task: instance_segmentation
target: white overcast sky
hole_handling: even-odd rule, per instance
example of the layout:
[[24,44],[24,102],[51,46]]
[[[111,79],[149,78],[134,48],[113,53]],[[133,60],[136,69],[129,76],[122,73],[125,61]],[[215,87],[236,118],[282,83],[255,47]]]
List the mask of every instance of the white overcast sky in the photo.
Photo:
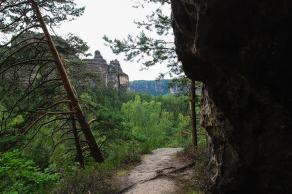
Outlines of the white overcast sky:
[[147,6],[143,9],[139,8],[139,9],[132,7],[136,0],[77,0],[75,1],[78,5],[86,7],[84,15],[70,22],[65,23],[55,30],[58,35],[64,35],[71,33],[80,37],[85,41],[86,41],[90,48],[90,53],[94,53],[95,50],[99,50],[107,62],[114,59],[118,59],[120,61],[122,68],[129,76],[130,80],[151,80],[156,79],[160,72],[164,72],[168,69],[162,65],[158,65],[151,67],[147,70],[140,71],[141,67],[141,64],[134,62],[128,62],[123,60],[124,56],[122,55],[116,55],[111,52],[110,48],[106,47],[102,38],[105,35],[111,38],[116,38],[121,39],[126,38],[128,34],[138,34],[139,30],[133,22],[135,20],[141,20],[145,19],[145,15],[149,14],[155,8],[152,6]]

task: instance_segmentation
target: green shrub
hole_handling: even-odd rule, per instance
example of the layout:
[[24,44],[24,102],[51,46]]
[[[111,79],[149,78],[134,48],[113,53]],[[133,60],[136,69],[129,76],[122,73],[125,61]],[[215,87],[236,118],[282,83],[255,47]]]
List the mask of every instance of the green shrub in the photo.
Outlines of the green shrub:
[[140,161],[140,159],[141,149],[137,148],[137,145],[128,143],[126,143],[122,145],[116,144],[111,147],[111,151],[108,156],[106,162],[109,167],[107,168],[117,168],[124,164],[132,164],[136,162]]
[[147,101],[141,100],[141,98],[138,94],[135,99],[123,104],[121,111],[125,117],[132,127],[132,131],[133,135],[140,138],[145,136],[146,141],[142,143],[142,149],[149,150],[163,146],[165,143],[165,135],[168,129],[172,128],[173,124],[173,114],[169,112],[162,110],[161,103],[153,100]]
[[58,174],[45,171],[43,172],[36,166],[34,162],[23,157],[20,152],[16,150],[17,151],[10,151],[5,153],[0,156],[0,189],[2,193],[47,193],[49,188],[51,188],[53,184],[57,182],[59,178]]
[[96,165],[94,164],[90,164],[92,165],[88,165],[85,169],[75,168],[71,166],[71,169],[66,169],[58,186],[54,189],[52,193],[61,194],[86,194],[90,193],[99,194],[108,194],[117,193],[112,190],[110,185],[111,173],[112,173],[105,164]]

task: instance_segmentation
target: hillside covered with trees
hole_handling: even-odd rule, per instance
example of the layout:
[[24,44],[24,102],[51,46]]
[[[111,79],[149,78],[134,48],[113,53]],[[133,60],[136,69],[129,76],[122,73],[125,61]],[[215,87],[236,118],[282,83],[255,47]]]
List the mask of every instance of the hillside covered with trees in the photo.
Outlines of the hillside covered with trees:
[[130,81],[129,84],[129,90],[131,91],[145,93],[156,96],[160,95],[171,94],[170,85],[171,80],[136,80],[134,81]]

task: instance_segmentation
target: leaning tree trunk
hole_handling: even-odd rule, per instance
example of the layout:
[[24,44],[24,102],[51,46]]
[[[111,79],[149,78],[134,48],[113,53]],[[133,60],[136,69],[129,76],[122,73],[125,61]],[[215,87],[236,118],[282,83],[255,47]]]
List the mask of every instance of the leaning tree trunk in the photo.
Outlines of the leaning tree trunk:
[[71,128],[74,137],[74,141],[76,150],[76,157],[82,169],[83,167],[84,169],[85,164],[84,162],[84,158],[82,153],[82,149],[80,144],[80,140],[77,128],[74,114],[71,114],[70,116],[71,124],[72,130]]
[[66,70],[58,52],[48,30],[38,6],[35,0],[30,0],[32,7],[32,8],[36,15],[38,20],[47,40],[50,49],[56,64],[59,73],[64,86],[64,88],[73,107],[73,111],[76,111],[75,115],[81,127],[81,129],[86,139],[92,156],[95,160],[97,162],[103,162],[103,158],[102,154],[100,150],[90,129],[90,127],[85,117],[81,107],[79,103],[78,98],[72,85],[68,77]]
[[191,115],[192,131],[192,143],[194,150],[197,148],[197,135],[196,118],[196,90],[195,81],[192,81],[191,86]]

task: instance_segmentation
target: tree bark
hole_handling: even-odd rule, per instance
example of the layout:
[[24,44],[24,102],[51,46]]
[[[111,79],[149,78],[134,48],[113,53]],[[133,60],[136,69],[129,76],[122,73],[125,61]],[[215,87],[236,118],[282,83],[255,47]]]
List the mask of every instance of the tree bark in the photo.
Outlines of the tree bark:
[[104,159],[100,150],[90,129],[90,127],[85,117],[81,107],[74,89],[68,77],[67,72],[58,52],[48,30],[38,6],[35,0],[30,0],[32,7],[33,10],[36,15],[38,20],[47,40],[49,48],[50,48],[51,52],[56,64],[60,77],[63,82],[64,88],[67,93],[68,97],[71,102],[74,111],[76,112],[75,115],[81,127],[81,129],[88,143],[89,148],[92,156],[95,160],[97,162],[103,162]]
[[194,81],[192,81],[191,86],[191,115],[192,131],[192,143],[194,150],[197,148],[197,135],[196,118],[196,85],[195,87],[196,82]]
[[70,117],[72,126],[72,130],[74,138],[74,140],[76,151],[76,157],[81,167],[84,168],[85,165],[81,147],[80,143],[80,139],[78,134],[78,130],[77,130],[75,118],[73,114],[71,114]]

